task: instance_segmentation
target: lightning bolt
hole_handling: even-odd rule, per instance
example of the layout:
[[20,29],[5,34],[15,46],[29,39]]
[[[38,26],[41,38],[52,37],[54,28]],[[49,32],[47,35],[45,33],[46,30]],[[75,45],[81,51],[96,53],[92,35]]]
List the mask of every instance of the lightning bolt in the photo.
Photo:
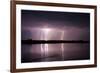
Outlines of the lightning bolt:
[[[61,50],[62,60],[64,60],[64,44],[62,42],[61,46]],[[61,36],[61,40],[63,40],[64,36],[64,31],[62,31]]]

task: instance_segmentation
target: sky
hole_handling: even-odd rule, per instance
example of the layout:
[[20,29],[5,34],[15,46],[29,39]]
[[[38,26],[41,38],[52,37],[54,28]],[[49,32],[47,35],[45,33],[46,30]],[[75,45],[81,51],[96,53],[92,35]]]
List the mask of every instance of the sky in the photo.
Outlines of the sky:
[[[22,12],[21,18],[22,22],[21,23],[22,33],[22,37],[23,41],[25,39],[31,39],[36,40],[41,38],[41,37],[45,37],[44,36],[42,36],[46,34],[49,36],[45,36],[49,38],[47,38],[45,39],[49,40],[59,40],[61,36],[60,35],[64,34],[64,35],[63,39],[66,40],[89,40],[90,26],[90,14],[88,13],[83,13],[63,12],[43,11],[39,11],[25,10],[20,11]],[[46,32],[44,34],[44,31],[48,31]],[[43,38],[41,39],[44,40],[45,38]],[[50,34],[48,34],[47,33],[48,33]]]

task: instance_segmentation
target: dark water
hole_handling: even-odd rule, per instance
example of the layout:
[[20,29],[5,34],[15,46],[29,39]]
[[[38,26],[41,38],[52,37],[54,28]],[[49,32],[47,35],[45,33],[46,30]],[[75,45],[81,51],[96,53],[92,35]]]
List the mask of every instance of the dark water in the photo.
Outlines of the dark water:
[[21,62],[23,63],[25,63],[28,62],[26,63],[30,62],[28,63],[33,62],[39,62],[54,61],[60,61],[75,60],[85,60],[90,59],[90,44],[88,43],[67,43],[65,44],[34,44],[30,45],[22,44],[21,53]]

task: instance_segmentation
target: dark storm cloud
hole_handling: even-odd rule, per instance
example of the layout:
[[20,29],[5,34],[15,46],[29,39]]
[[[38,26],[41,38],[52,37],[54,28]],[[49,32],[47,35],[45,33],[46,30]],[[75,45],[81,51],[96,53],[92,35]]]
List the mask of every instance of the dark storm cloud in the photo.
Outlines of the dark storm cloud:
[[48,24],[51,24],[47,26],[53,27],[51,26],[56,27],[58,26],[58,28],[71,26],[78,27],[89,27],[90,26],[89,23],[90,25],[89,19],[90,21],[90,14],[88,13],[77,13],[73,12],[75,13],[71,12],[58,12],[44,11],[35,11],[31,10],[33,11],[29,10],[22,10],[22,17],[21,15],[22,19],[22,26],[26,26],[30,27],[34,26],[32,27],[44,26]]
[[[37,35],[37,37],[36,37],[33,34],[35,33],[36,36],[36,33],[40,32],[40,30],[36,31],[38,30],[34,30],[32,29],[38,28],[42,28],[46,26],[47,27],[57,29],[55,28],[59,29],[57,31],[60,29],[61,29],[65,31],[65,36],[66,38],[65,39],[67,40],[69,39],[76,40],[74,39],[79,40],[77,39],[82,40],[89,40],[90,34],[89,35],[90,31],[90,14],[88,13],[77,13],[73,12],[75,13],[71,12],[62,12],[46,11],[42,11],[26,10],[22,10],[21,13],[21,24],[22,28],[21,26],[22,30],[22,39],[26,39],[31,38],[35,39],[39,36],[41,35]],[[49,35],[51,35],[50,32]],[[29,29],[31,30],[26,30]],[[56,31],[55,33],[57,33]],[[34,37],[36,38],[32,38]]]

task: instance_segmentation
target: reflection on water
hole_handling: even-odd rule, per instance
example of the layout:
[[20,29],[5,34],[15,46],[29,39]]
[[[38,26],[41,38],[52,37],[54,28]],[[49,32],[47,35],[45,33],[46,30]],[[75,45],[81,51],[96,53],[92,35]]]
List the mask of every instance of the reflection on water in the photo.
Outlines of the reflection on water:
[[90,51],[89,47],[90,47],[88,43],[80,44],[82,43],[78,44],[69,43],[67,44],[39,44],[25,45],[27,44],[23,45],[25,44],[22,45],[21,55],[22,59],[21,57],[21,62],[25,63],[26,62],[37,62],[52,61],[62,61],[66,60],[64,61],[69,60],[83,60],[88,59],[90,58],[90,54],[89,51]]

